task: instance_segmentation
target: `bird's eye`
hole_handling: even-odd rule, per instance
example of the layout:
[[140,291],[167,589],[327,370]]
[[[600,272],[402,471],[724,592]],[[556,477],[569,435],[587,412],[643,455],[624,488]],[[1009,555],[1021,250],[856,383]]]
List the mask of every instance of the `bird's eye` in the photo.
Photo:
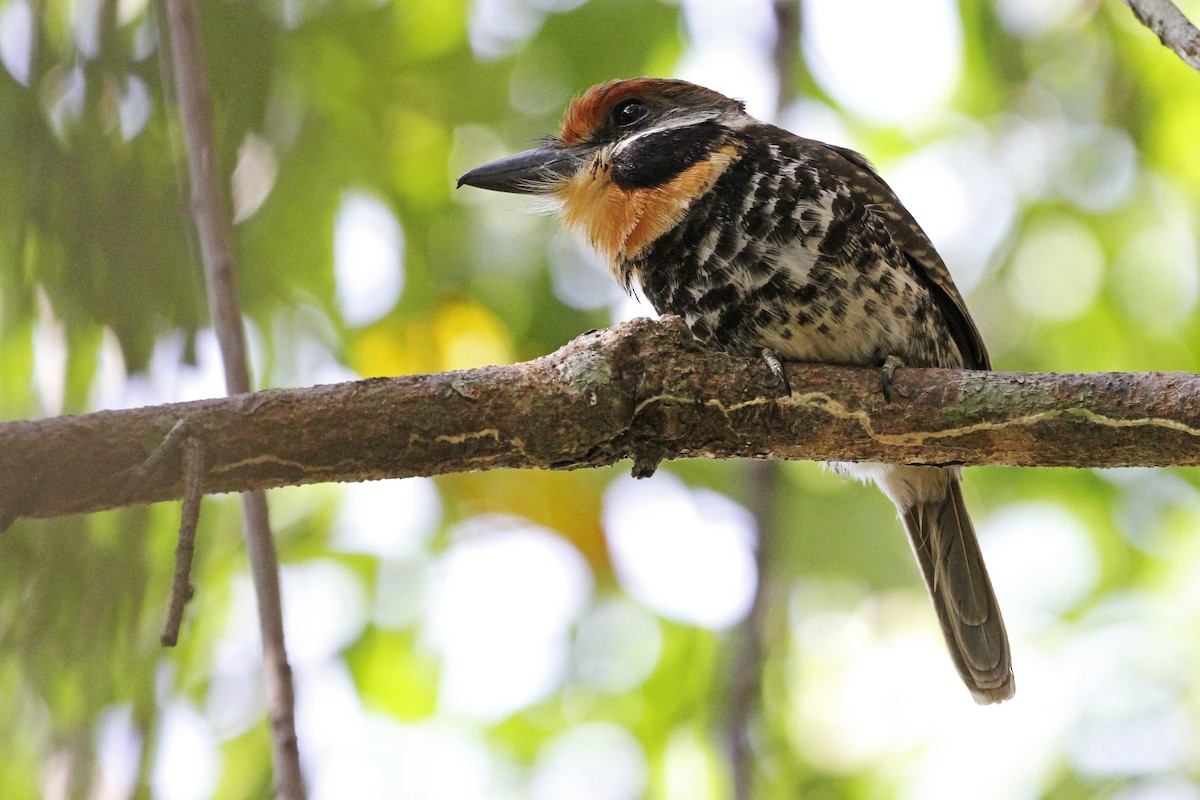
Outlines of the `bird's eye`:
[[614,107],[612,114],[613,120],[618,127],[628,127],[642,120],[648,115],[649,111],[644,102],[636,99],[630,99],[623,102]]

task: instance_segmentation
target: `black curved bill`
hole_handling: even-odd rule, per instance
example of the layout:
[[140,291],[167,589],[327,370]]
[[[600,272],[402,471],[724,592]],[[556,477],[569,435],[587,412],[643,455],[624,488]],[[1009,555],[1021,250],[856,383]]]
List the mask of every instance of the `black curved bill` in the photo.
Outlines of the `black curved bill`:
[[571,149],[558,146],[544,145],[539,147],[497,160],[468,171],[457,180],[457,188],[466,185],[489,190],[522,194],[546,194],[557,190],[563,180],[574,174],[587,156]]

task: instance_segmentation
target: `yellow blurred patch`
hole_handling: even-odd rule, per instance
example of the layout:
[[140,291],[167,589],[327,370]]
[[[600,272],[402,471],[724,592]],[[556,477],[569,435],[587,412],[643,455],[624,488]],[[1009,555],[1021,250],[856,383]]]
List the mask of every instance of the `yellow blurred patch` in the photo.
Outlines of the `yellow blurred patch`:
[[465,40],[467,35],[466,22],[469,16],[466,12],[464,0],[407,0],[393,5],[396,12],[397,30],[401,38],[400,52],[411,61],[426,59],[449,52]]
[[381,377],[438,372],[441,363],[428,322],[424,321],[403,325],[386,321],[375,324],[359,334],[352,344],[350,350],[350,366],[363,377]]
[[1159,110],[1157,124],[1150,130],[1154,155],[1166,173],[1176,180],[1187,183],[1192,191],[1200,190],[1200,148],[1195,147],[1200,138],[1200,108],[1194,103],[1182,102],[1174,103],[1164,102]]
[[485,473],[462,473],[439,476],[436,483],[445,489],[442,497],[454,499],[453,516],[464,518],[481,513],[509,514],[524,518],[560,534],[577,548],[599,575],[610,575],[612,570],[601,520],[602,495],[612,474],[607,470],[550,471],[544,470],[498,470]]
[[504,323],[484,307],[469,301],[460,301],[446,305],[439,309],[433,321],[433,336],[441,357],[441,370],[467,369],[481,366],[510,364],[514,358],[511,338]]
[[362,331],[351,345],[349,360],[352,368],[365,378],[430,373],[492,365],[511,364],[514,360],[511,336],[503,321],[478,304],[465,300],[450,303],[436,310],[433,316],[402,323],[384,320]]
[[436,711],[439,677],[437,665],[415,647],[411,637],[382,630],[372,630],[356,645],[351,660],[357,686],[372,706],[384,710],[399,720],[414,721],[426,718]]

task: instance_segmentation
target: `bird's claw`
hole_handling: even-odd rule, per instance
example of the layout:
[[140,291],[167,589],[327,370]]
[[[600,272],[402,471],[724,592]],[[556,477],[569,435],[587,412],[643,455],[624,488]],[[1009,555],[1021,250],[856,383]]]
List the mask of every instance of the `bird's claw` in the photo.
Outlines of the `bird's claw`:
[[905,366],[903,360],[894,355],[889,355],[882,364],[880,369],[881,375],[881,385],[882,391],[885,401],[889,403],[894,401],[898,395],[904,397],[908,396],[906,393],[898,391],[894,384],[894,379],[896,370]]
[[784,369],[780,354],[776,351],[770,348],[763,348],[761,352],[762,357],[766,362],[772,372],[781,383],[783,391],[783,396],[790,396],[792,391]]

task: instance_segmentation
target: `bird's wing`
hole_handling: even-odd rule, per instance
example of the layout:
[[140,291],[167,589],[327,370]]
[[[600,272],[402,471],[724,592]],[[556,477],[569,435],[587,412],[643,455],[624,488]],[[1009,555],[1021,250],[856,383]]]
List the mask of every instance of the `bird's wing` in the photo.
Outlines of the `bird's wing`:
[[945,264],[920,226],[864,156],[852,150],[812,141],[814,154],[825,162],[821,167],[843,178],[863,202],[885,215],[890,222],[889,229],[895,241],[906,255],[918,277],[927,283],[950,329],[967,368],[990,369],[990,360],[981,336],[960,295]]

